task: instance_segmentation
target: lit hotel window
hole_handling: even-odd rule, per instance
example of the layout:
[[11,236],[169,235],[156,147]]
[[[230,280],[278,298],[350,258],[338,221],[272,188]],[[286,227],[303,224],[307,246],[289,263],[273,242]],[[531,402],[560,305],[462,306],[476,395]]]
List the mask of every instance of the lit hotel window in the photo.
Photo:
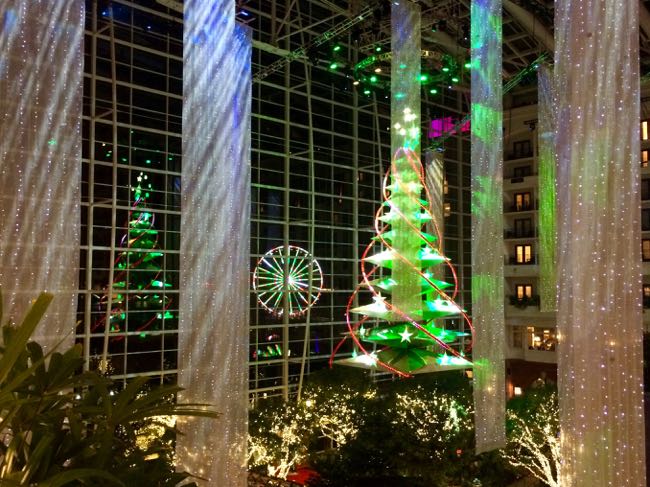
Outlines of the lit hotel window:
[[650,151],[646,150],[643,150],[641,153],[641,166],[644,167],[648,167],[649,161]]
[[532,261],[532,245],[517,245],[515,249],[516,251],[516,263],[520,264],[529,263]]
[[525,298],[532,298],[532,285],[524,284],[526,285],[517,285],[516,288],[517,299],[519,300],[523,300]]
[[451,214],[451,205],[449,202],[445,202],[443,207],[444,215],[444,217],[449,217]]
[[650,239],[642,239],[642,257],[643,261],[650,261]]
[[531,203],[531,194],[528,192],[524,193],[515,193],[515,207],[516,211],[521,211],[530,209]]
[[641,136],[642,140],[648,140],[649,136],[648,135],[648,120],[645,120],[641,122]]

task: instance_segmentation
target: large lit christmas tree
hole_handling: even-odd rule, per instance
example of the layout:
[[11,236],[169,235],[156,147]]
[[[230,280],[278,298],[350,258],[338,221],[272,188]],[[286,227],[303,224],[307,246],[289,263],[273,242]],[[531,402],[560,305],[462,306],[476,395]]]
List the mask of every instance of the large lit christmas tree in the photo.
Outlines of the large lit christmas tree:
[[[363,282],[350,298],[346,314],[350,336],[356,345],[353,356],[341,363],[365,367],[381,367],[400,376],[408,376],[413,373],[472,367],[465,355],[472,343],[462,324],[471,332],[471,324],[466,314],[454,301],[458,288],[456,275],[449,261],[441,252],[439,228],[429,208],[429,197],[419,156],[421,131],[420,120],[420,10],[418,6],[410,2],[394,2],[391,6],[392,37],[391,42],[391,146],[393,154],[390,171],[383,184],[384,203],[377,213],[375,221],[376,237],[363,254],[361,266]],[[362,286],[370,290],[374,302],[363,306],[352,307]],[[447,283],[437,278],[443,272],[433,273],[436,266],[447,266],[455,284]],[[429,222],[433,226],[435,235],[424,232],[422,227]],[[453,317],[462,323],[447,328],[448,319]],[[376,242],[383,248],[378,252],[371,253]],[[355,323],[350,314],[362,315]]]
[[[148,177],[141,172],[137,178],[137,185],[131,188],[133,195],[133,201],[127,224],[128,231],[120,240],[120,247],[127,249],[120,252],[114,264],[116,273],[113,282],[113,292],[110,302],[111,309],[109,326],[111,334],[123,332],[140,332],[143,337],[147,330],[160,330],[163,320],[174,318],[170,310],[171,298],[163,292],[172,285],[165,281],[160,261],[163,255],[158,244],[158,231],[154,228],[155,218],[154,214],[146,208],[152,187],[147,181]],[[109,302],[108,293],[101,297],[100,308],[105,310]],[[95,322],[94,330],[105,323],[105,315]]]
[[[362,260],[363,283],[373,294],[373,303],[353,308],[352,304],[360,288],[353,294],[348,305],[347,316],[350,334],[358,349],[351,358],[340,362],[350,365],[375,367],[379,366],[399,375],[406,376],[412,373],[472,367],[464,355],[472,340],[462,338],[471,334],[464,331],[445,327],[446,319],[456,317],[464,321],[471,332],[471,324],[465,313],[454,301],[457,290],[456,276],[449,260],[440,252],[438,225],[433,225],[438,235],[430,235],[421,228],[433,219],[427,203],[421,163],[413,148],[407,144],[393,156],[390,174],[390,185],[387,178],[384,185],[384,203],[377,214],[375,225],[377,235],[364,253]],[[448,266],[454,278],[454,285],[436,278],[435,266]],[[401,124],[395,124],[395,130],[414,133],[419,127],[404,128]],[[404,124],[408,126],[414,115],[407,110],[404,114]],[[370,251],[378,241],[384,249],[374,254]],[[353,322],[351,313],[363,315],[359,321]],[[418,136],[412,135],[410,143]]]

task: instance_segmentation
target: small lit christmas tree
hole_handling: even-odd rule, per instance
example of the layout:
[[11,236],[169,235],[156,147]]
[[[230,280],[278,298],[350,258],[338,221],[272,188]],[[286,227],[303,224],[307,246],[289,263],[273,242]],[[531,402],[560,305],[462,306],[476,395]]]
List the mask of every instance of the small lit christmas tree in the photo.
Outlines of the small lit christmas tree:
[[[146,330],[160,330],[163,320],[174,318],[169,309],[171,305],[171,298],[163,292],[172,286],[164,280],[164,274],[160,262],[162,255],[158,241],[158,232],[154,227],[155,218],[153,213],[147,210],[147,200],[150,196],[151,184],[147,183],[147,176],[140,172],[137,178],[137,186],[131,188],[133,195],[133,202],[127,223],[128,231],[121,239],[120,247],[128,249],[119,253],[114,266],[116,273],[114,278],[110,317],[110,333],[140,331],[142,337],[146,336]],[[106,309],[109,296],[107,292],[101,299],[100,308]],[[102,316],[94,325],[93,330],[104,324],[105,316]]]

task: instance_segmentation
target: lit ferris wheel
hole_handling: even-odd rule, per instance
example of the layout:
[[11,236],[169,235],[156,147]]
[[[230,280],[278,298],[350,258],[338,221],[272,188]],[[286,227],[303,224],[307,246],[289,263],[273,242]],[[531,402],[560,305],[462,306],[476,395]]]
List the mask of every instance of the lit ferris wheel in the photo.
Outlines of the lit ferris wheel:
[[253,276],[253,288],[262,307],[269,312],[278,316],[282,316],[285,306],[284,297],[286,293],[286,305],[289,317],[296,317],[304,313],[317,302],[323,289],[323,278],[320,266],[310,253],[299,247],[291,245],[275,247],[264,254],[256,265]]

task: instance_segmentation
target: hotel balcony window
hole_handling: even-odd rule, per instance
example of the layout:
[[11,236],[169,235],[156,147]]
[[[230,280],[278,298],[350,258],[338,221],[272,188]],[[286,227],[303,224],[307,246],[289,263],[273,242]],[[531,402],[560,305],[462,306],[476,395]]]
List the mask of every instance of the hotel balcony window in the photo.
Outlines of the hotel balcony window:
[[644,140],[648,140],[649,138],[648,125],[648,120],[645,120],[641,122],[641,131],[640,129],[641,135],[641,139]]
[[515,203],[514,207],[515,211],[523,211],[531,209],[531,195],[530,191],[525,193],[516,193],[514,196]]
[[554,351],[557,345],[556,330],[552,328],[531,327],[527,327],[527,345],[529,350],[550,351]]
[[513,144],[514,154],[514,159],[518,159],[526,157],[532,157],[532,145],[530,140],[524,140],[522,141],[518,141]]
[[450,217],[451,215],[451,203],[447,202],[446,201],[443,205],[443,213],[444,217]]
[[515,260],[516,264],[527,264],[532,263],[532,245],[517,245],[515,248]]
[[643,284],[643,308],[646,309],[650,308],[650,284]]
[[641,199],[645,201],[650,199],[650,179],[642,179],[641,182]]
[[642,215],[641,213],[642,221],[642,231],[650,231],[650,209],[642,209]]
[[641,153],[641,167],[648,167],[649,165],[650,155],[650,151],[648,150],[642,150]]
[[533,294],[532,293],[532,285],[528,284],[522,284],[520,285],[516,285],[516,296],[518,300],[523,300],[527,298],[532,298]]
[[523,166],[515,167],[513,170],[513,178],[521,178],[532,175],[532,170],[531,166],[527,165],[528,166]]
[[529,238],[533,236],[533,227],[531,218],[527,218],[525,219],[515,219],[514,224],[515,234],[515,238]]
[[650,261],[650,239],[642,239],[642,260],[645,261]]

